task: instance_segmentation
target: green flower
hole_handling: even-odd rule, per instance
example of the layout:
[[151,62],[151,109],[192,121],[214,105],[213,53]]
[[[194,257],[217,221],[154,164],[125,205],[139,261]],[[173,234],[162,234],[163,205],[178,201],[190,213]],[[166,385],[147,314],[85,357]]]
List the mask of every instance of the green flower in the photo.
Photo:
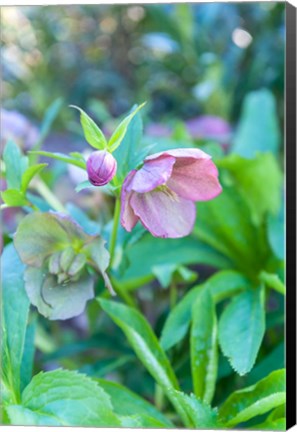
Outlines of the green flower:
[[114,295],[106,270],[109,264],[109,254],[105,247],[105,241],[99,236],[87,235],[80,226],[64,215],[52,213],[32,213],[24,218],[19,225],[14,238],[15,247],[23,263],[27,265],[24,277],[26,291],[31,302],[41,314],[52,320],[63,319],[68,319],[82,313],[88,300],[94,297],[94,288],[95,270],[100,272],[108,289]]

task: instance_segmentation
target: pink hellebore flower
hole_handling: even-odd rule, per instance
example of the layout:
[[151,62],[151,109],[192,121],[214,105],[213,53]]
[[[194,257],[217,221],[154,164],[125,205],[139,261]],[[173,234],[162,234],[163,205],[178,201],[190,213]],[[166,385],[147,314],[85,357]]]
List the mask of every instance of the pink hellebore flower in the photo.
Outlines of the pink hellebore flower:
[[223,190],[218,180],[218,171],[210,156],[199,149],[186,148],[170,150],[152,155],[146,158],[141,169],[131,171],[126,178],[122,187],[121,204],[121,223],[126,230],[131,231],[139,219],[143,225],[154,237],[173,238],[184,237],[192,231],[196,216],[196,210],[195,201],[206,201],[215,197]]

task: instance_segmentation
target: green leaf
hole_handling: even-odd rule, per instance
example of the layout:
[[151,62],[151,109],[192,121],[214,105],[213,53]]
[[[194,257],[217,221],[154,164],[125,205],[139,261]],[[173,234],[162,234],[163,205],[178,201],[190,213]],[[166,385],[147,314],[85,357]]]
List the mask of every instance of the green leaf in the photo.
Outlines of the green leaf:
[[86,376],[73,371],[59,370],[48,372],[42,372],[35,376],[29,385],[27,386],[22,395],[21,405],[13,405],[7,408],[12,425],[20,425],[67,426],[120,426],[120,421],[114,413],[109,397],[97,383]]
[[229,360],[232,366],[240,375],[244,375],[250,371],[254,364],[264,335],[265,325],[264,290],[262,286],[256,288],[247,290],[233,298],[233,299],[225,309],[220,317],[219,326],[219,342],[224,354]]
[[140,109],[142,109],[145,104],[146,103],[143,103],[135,109],[129,115],[125,117],[116,129],[109,140],[108,144],[108,148],[110,152],[114,152],[120,145],[127,131],[128,126],[130,122]]
[[255,274],[264,268],[269,255],[269,251],[264,232],[252,222],[250,210],[247,204],[237,190],[232,187],[224,186],[222,194],[210,201],[197,203],[198,215],[194,233],[199,239],[230,259],[236,268],[253,279]]
[[45,268],[28,267],[25,272],[24,278],[26,291],[31,302],[35,306],[42,315],[51,320],[63,320],[71,318],[82,313],[85,307],[87,301],[94,297],[94,282],[93,277],[87,274],[83,275],[76,281],[67,281],[59,283],[56,276],[49,274]]
[[43,168],[47,166],[49,164],[45,163],[44,164],[40,164],[32,166],[26,169],[27,170],[23,173],[21,183],[21,190],[24,194],[25,193],[32,179],[43,170]]
[[104,300],[100,298],[98,300],[102,308],[124,332],[130,344],[141,361],[155,379],[164,389],[169,387],[178,388],[178,384],[176,378],[166,355],[160,346],[158,341],[149,324],[139,312],[132,308],[116,302]]
[[275,371],[254,385],[232,393],[219,409],[219,417],[226,427],[232,427],[238,424],[249,420],[252,418],[265,413],[276,407],[284,404],[286,399],[285,380],[285,369],[281,370]]
[[32,376],[34,359],[35,349],[34,343],[35,337],[36,323],[36,319],[35,319],[27,326],[25,339],[23,356],[21,366],[21,392],[28,385],[31,380]]
[[249,280],[242,274],[236,271],[232,270],[224,270],[214,274],[214,275],[207,279],[205,283],[205,287],[210,290],[212,296],[215,303],[221,302],[223,300],[228,299],[232,296],[238,293],[247,289],[251,287]]
[[214,395],[218,366],[218,353],[217,330],[217,321],[215,307],[210,291],[204,288],[198,296],[192,308],[192,315],[191,336],[190,340],[191,346],[191,363],[192,377],[195,395],[206,403],[210,403]]
[[283,183],[281,170],[274,155],[270,153],[259,153],[252,159],[246,159],[236,154],[232,154],[224,158],[219,162],[219,166],[227,169],[231,175],[233,183],[243,195],[251,210],[253,219],[256,224],[260,224],[267,213],[276,215],[280,209],[281,199],[282,183]]
[[24,266],[20,260],[14,248],[13,244],[9,244],[4,250],[1,259],[1,275],[2,297],[2,366],[3,380],[14,394],[15,401],[19,399],[20,394],[21,378],[21,368],[26,336],[26,328],[29,310],[29,300],[25,291],[23,278]]
[[62,250],[70,245],[78,247],[90,242],[95,238],[85,234],[81,228],[68,217],[52,213],[41,213],[35,212],[22,219],[17,229],[14,239],[15,246],[22,260],[25,264],[34,266],[41,267],[45,259],[55,252]]
[[142,398],[135,393],[131,391],[127,388],[117,383],[109,381],[102,379],[98,379],[99,384],[102,389],[111,397],[111,401],[114,408],[114,410],[117,415],[128,416],[132,415],[136,413],[141,417],[144,415],[159,421],[165,428],[169,428],[174,427],[172,423],[161,413],[152,405]]
[[286,289],[284,283],[282,282],[277,274],[271,274],[264,271],[262,271],[259,277],[262,282],[266,284],[265,285],[271,288],[284,295],[285,295]]
[[252,430],[266,430],[271,431],[276,430],[274,431],[286,430],[286,418],[284,417],[282,418],[280,418],[273,420],[268,419],[264,422],[260,424],[255,425],[252,427],[248,429]]
[[27,158],[22,155],[20,149],[15,142],[9,140],[5,146],[3,153],[3,158],[5,165],[6,174],[5,175],[7,183],[8,189],[14,189],[19,190],[21,185],[21,180],[23,172],[27,169]]
[[179,391],[174,390],[173,392],[177,400],[180,404],[185,410],[192,423],[192,428],[203,429],[218,429],[221,425],[217,419],[218,415],[216,410],[213,409],[208,405],[202,402],[192,394],[190,396],[183,393]]
[[[231,262],[224,256],[207,245],[202,243],[196,239],[189,236],[181,239],[162,239],[153,237],[150,235],[145,235],[137,242],[125,249],[125,258],[128,260],[129,264],[123,274],[119,279],[119,282],[124,289],[133,289],[154,279],[154,269],[159,266],[164,264],[178,266],[182,265],[195,264],[199,263],[214,266],[220,268],[227,268],[232,266]],[[158,254],[154,253],[158,249]],[[144,255],[147,259],[143,260]]]
[[93,147],[100,150],[103,150],[107,148],[107,142],[105,137],[102,131],[101,130],[91,118],[80,108],[76,106],[72,105],[69,106],[80,111],[80,119],[84,134],[86,141]]
[[85,162],[80,159],[82,158],[73,157],[57,152],[51,153],[53,152],[41,151],[29,151],[28,153],[30,154],[43,156],[62,161],[75,166],[79,167],[83,169],[86,169],[86,164]]
[[[159,420],[144,414],[138,415],[140,414],[133,414],[135,415],[127,416],[122,416],[121,419],[121,426],[125,428],[156,428],[154,429],[160,428],[164,429],[165,427],[167,430],[168,426],[167,423],[164,423]],[[174,428],[173,424],[170,428]]]
[[142,139],[143,133],[143,125],[141,117],[138,111],[131,120],[127,128],[127,130],[121,144],[114,153],[114,156],[117,161],[117,171],[116,175],[119,183],[122,183],[127,175],[131,170],[136,168],[145,158],[148,154],[151,147],[150,145],[145,145]]
[[240,120],[237,132],[234,138],[234,142],[233,151],[244,157],[253,158],[257,152],[264,152],[268,151],[277,154],[280,144],[280,133],[276,108],[276,103],[273,95],[268,89],[262,89],[250,93],[245,97]]
[[225,270],[217,273],[208,279],[205,283],[192,288],[180,301],[173,309],[167,318],[162,331],[161,342],[162,347],[166,350],[170,348],[183,339],[187,332],[190,324],[192,305],[198,297],[202,289],[206,288],[210,289],[214,301],[218,302],[235,294],[249,286],[247,279],[239,273],[231,270]]
[[1,197],[6,205],[10,207],[19,207],[28,205],[29,203],[23,193],[18,190],[14,189],[8,189],[2,192],[1,193]]
[[182,266],[174,264],[163,264],[152,267],[152,271],[163,288],[168,288],[172,280],[176,280],[178,279],[182,281],[193,282],[197,279],[197,273],[193,272]]
[[137,356],[149,372],[160,386],[171,401],[180,415],[186,425],[188,420],[183,410],[172,396],[170,390],[179,388],[177,380],[169,361],[166,355],[159,344],[158,340],[145,318],[136,310],[130,307],[111,301],[100,298],[98,300],[102,308],[124,332],[131,346],[134,350]]

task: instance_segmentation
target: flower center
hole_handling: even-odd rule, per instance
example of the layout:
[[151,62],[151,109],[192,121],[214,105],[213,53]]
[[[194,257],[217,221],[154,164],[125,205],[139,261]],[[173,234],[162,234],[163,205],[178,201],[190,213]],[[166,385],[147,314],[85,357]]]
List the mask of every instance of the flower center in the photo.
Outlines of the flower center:
[[174,201],[179,201],[179,199],[178,195],[165,184],[163,185],[158,186],[153,190],[155,191],[159,191],[163,193],[169,197]]

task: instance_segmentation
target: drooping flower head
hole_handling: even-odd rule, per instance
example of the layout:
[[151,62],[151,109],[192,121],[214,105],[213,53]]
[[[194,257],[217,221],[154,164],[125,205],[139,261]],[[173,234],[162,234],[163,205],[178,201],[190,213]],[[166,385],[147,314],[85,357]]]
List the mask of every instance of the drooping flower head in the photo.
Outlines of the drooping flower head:
[[89,181],[95,186],[101,186],[105,185],[112,180],[116,173],[117,163],[115,159],[112,154],[107,151],[103,150],[99,150],[92,153],[89,157],[87,161],[87,170]]
[[218,171],[210,156],[199,149],[187,148],[170,150],[149,156],[145,160],[141,169],[131,171],[126,178],[122,187],[121,204],[121,224],[127,231],[131,231],[138,221],[156,237],[171,238],[184,237],[192,231],[195,222],[196,212],[195,201],[206,201],[216,197],[222,190],[218,177]]

